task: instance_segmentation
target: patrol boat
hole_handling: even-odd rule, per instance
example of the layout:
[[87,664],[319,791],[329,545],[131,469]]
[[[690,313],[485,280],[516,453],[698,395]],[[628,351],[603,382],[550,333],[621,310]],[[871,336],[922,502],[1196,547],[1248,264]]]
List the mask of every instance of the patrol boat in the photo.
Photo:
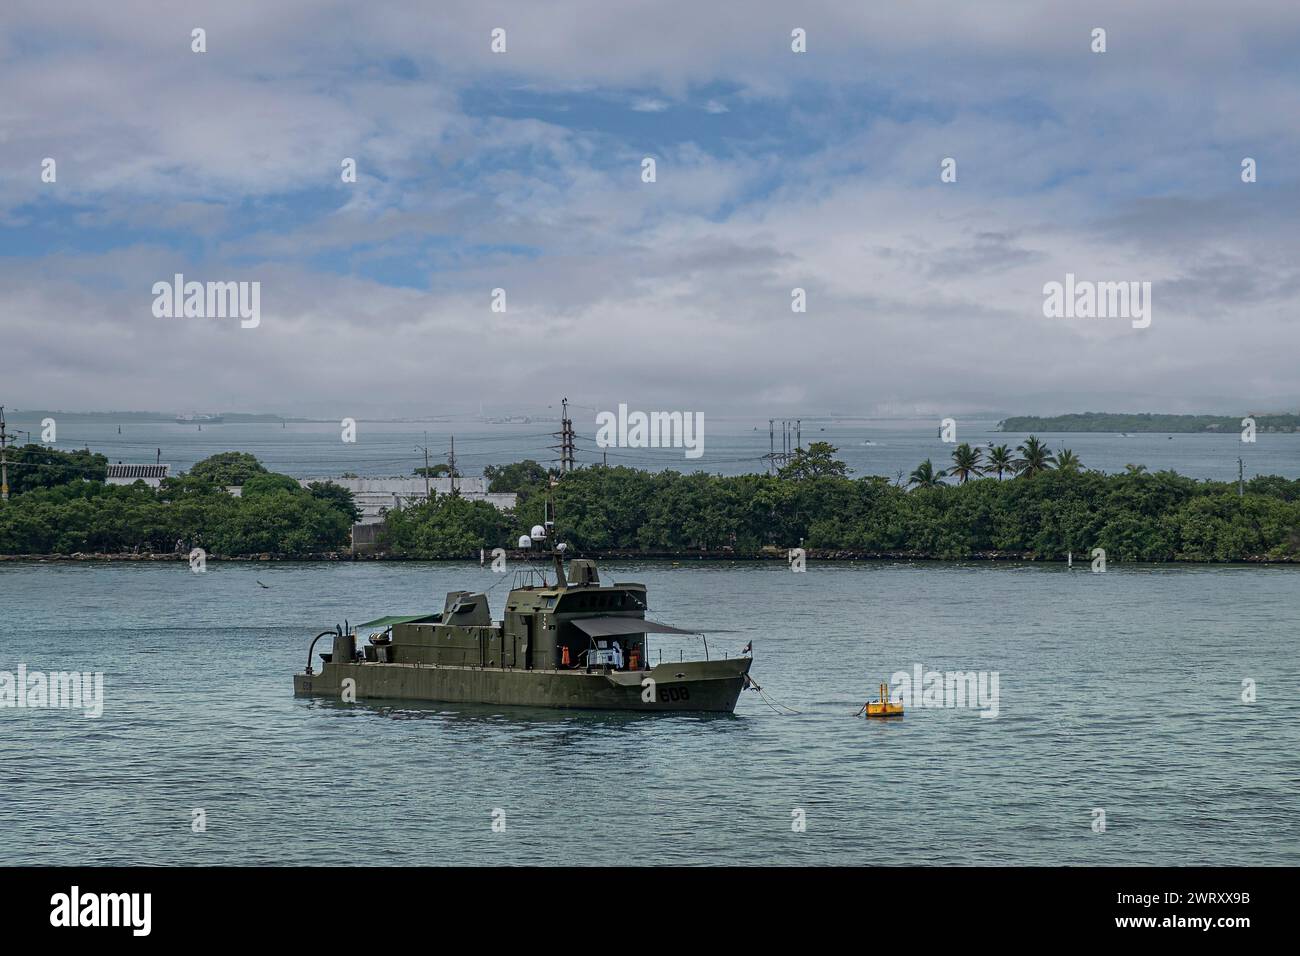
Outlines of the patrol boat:
[[[662,648],[651,664],[650,634],[701,635],[702,631],[679,628],[645,618],[647,587],[638,583],[601,584],[594,561],[574,558],[565,567],[563,543],[553,549],[554,581],[536,569],[517,572],[501,620],[492,620],[487,593],[448,592],[441,613],[384,617],[352,627],[319,633],[310,645],[305,671],[294,675],[294,694],[350,699],[392,699],[515,705],[536,707],[659,712],[733,712],[741,690],[749,684],[750,656],[709,658],[707,638],[703,640],[704,660],[663,660]],[[314,671],[311,657],[318,641],[332,637],[331,651],[320,654],[322,668]],[[374,629],[363,646],[358,647],[359,631]],[[536,526],[532,538],[547,536],[547,528]],[[520,538],[521,548],[533,544],[527,535]]]

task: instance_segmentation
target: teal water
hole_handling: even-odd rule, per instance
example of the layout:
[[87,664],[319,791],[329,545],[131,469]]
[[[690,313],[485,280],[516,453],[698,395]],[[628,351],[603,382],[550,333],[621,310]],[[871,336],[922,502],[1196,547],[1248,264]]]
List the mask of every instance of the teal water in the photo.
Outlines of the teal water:
[[[485,466],[530,459],[548,463],[556,459],[558,421],[523,424],[357,422],[356,443],[343,443],[339,425],[331,423],[226,424],[198,427],[167,422],[129,422],[118,424],[69,421],[58,423],[56,447],[62,450],[87,447],[118,463],[171,463],[174,474],[213,454],[234,449],[255,454],[269,469],[302,478],[339,476],[346,472],[369,476],[408,476],[425,463],[422,450],[427,444],[433,462],[445,462],[454,433],[458,467],[465,475],[479,475]],[[1187,434],[1044,433],[1040,436],[1053,450],[1072,449],[1086,467],[1118,474],[1130,463],[1144,465],[1152,472],[1169,469],[1197,479],[1236,480],[1241,456],[1243,474],[1300,477],[1300,433],[1259,433],[1255,443],[1242,443],[1238,434]],[[681,449],[597,448],[594,414],[575,417],[577,464],[607,463],[651,470],[737,474],[767,471],[770,442],[767,421],[706,418],[704,449],[699,459],[687,459]],[[940,469],[949,466],[954,445],[941,442],[936,420],[863,420],[823,423],[805,421],[801,436],[805,445],[816,440],[833,443],[853,476],[908,474],[927,457]],[[993,420],[959,421],[956,440],[981,446],[1004,443],[1014,449],[1027,435],[997,432]],[[33,430],[20,439],[40,438],[40,422],[20,414],[11,418],[12,427]],[[775,448],[782,447],[778,422]]]
[[[464,564],[212,564],[199,576],[184,564],[0,564],[0,669],[103,671],[105,712],[97,721],[65,710],[0,708],[0,864],[854,864],[1300,864],[1300,630],[1297,626],[1300,567],[1112,567],[1104,574],[1053,566],[928,564],[811,564],[803,575],[776,564],[607,564],[604,578],[648,583],[653,616],[671,623],[739,631],[710,639],[711,654],[734,654],[752,638],[755,676],[770,697],[800,712],[783,716],[746,691],[734,717],[637,716],[483,707],[346,705],[292,697],[291,674],[303,666],[309,637],[337,621],[438,608],[447,589],[491,587],[494,614],[503,606],[501,576]],[[997,671],[1000,716],[982,719],[976,710],[914,708],[900,721],[871,723],[851,717],[879,681],[918,663],[937,670]],[[1246,678],[1258,682],[1255,704],[1240,701]],[[194,809],[206,812],[207,831],[191,832]],[[701,650],[663,642],[664,657]],[[1105,810],[1106,832],[1093,832],[1094,809]],[[806,832],[791,830],[796,808],[806,814]],[[505,831],[491,829],[496,809],[505,811]]]

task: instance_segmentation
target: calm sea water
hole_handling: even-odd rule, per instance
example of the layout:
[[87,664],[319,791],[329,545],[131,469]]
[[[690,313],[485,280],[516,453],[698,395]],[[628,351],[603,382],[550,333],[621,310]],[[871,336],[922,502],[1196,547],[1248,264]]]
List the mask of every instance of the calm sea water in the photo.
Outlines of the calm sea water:
[[[341,427],[332,423],[243,424],[185,426],[169,422],[121,424],[88,424],[59,422],[56,447],[68,449],[88,446],[115,462],[169,462],[177,472],[212,454],[233,449],[254,453],[272,470],[300,477],[330,477],[347,472],[368,476],[403,476],[424,464],[423,448],[428,446],[432,463],[445,462],[454,435],[459,470],[466,474],[480,474],[483,467],[531,458],[546,463],[556,459],[558,421],[510,425],[358,422],[355,443],[343,443]],[[1243,459],[1245,476],[1268,473],[1300,478],[1300,433],[1261,433],[1254,444],[1243,443],[1237,434],[1136,434],[1125,437],[1112,433],[1042,434],[1051,449],[1071,448],[1088,468],[1121,473],[1127,463],[1146,465],[1150,471],[1170,469],[1201,479],[1236,480],[1238,456]],[[656,470],[667,469],[729,474],[765,471],[770,443],[767,422],[706,419],[702,457],[688,460],[681,449],[598,449],[594,416],[574,414],[579,464],[607,463]],[[950,464],[953,445],[940,442],[937,421],[878,420],[829,423],[804,422],[802,442],[830,441],[855,476],[908,474],[927,457],[939,468]],[[959,421],[957,439],[981,445],[1005,443],[1014,449],[1026,435],[995,432],[995,421]],[[40,435],[40,424],[18,416],[10,424]]]
[[[1030,565],[812,564],[804,575],[770,564],[608,564],[605,578],[647,582],[654,617],[678,624],[737,631],[710,639],[710,654],[734,654],[752,638],[755,676],[770,697],[800,712],[781,716],[746,691],[734,716],[637,716],[483,707],[346,705],[292,697],[291,673],[302,668],[310,635],[341,620],[438,608],[447,589],[492,587],[502,578],[471,564],[211,564],[203,576],[177,565],[0,564],[0,669],[103,671],[106,703],[98,721],[67,711],[0,709],[0,864],[663,864],[1000,864],[1300,864],[1300,568],[1115,567],[1104,574]],[[879,681],[918,663],[932,669],[998,671],[1001,715],[989,720],[974,710],[913,708],[900,722],[867,722],[852,716]],[[206,811],[207,833],[191,832],[193,809]],[[1245,678],[1257,681],[1257,702],[1240,701]],[[660,644],[667,658],[699,641]],[[1106,832],[1093,832],[1094,809],[1106,811]],[[806,813],[806,832],[791,831],[796,808]],[[495,809],[505,810],[506,831],[492,832]],[[507,582],[491,593],[498,614]]]

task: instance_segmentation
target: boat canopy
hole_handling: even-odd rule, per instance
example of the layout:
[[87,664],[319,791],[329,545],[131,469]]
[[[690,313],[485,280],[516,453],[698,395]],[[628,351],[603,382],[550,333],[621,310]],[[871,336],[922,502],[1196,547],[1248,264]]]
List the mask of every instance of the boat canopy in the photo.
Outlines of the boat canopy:
[[571,623],[591,637],[598,638],[619,635],[654,633],[683,634],[697,634],[702,632],[695,630],[683,629],[641,618],[622,616],[595,616],[571,619]]
[[399,616],[386,616],[356,625],[358,629],[375,627],[386,628],[392,625],[427,621],[436,619],[441,616],[435,612],[415,615]]

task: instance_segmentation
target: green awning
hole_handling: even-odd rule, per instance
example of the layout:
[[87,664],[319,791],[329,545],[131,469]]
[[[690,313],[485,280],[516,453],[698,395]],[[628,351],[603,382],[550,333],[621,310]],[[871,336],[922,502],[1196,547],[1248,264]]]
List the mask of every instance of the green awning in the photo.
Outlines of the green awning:
[[638,617],[626,616],[593,616],[570,619],[572,624],[593,638],[651,633],[660,633],[689,635],[701,633],[697,630],[687,630]]
[[416,614],[418,615],[396,616],[386,616],[356,625],[357,629],[376,628],[386,628],[398,624],[422,622],[439,619],[441,615],[437,613]]

